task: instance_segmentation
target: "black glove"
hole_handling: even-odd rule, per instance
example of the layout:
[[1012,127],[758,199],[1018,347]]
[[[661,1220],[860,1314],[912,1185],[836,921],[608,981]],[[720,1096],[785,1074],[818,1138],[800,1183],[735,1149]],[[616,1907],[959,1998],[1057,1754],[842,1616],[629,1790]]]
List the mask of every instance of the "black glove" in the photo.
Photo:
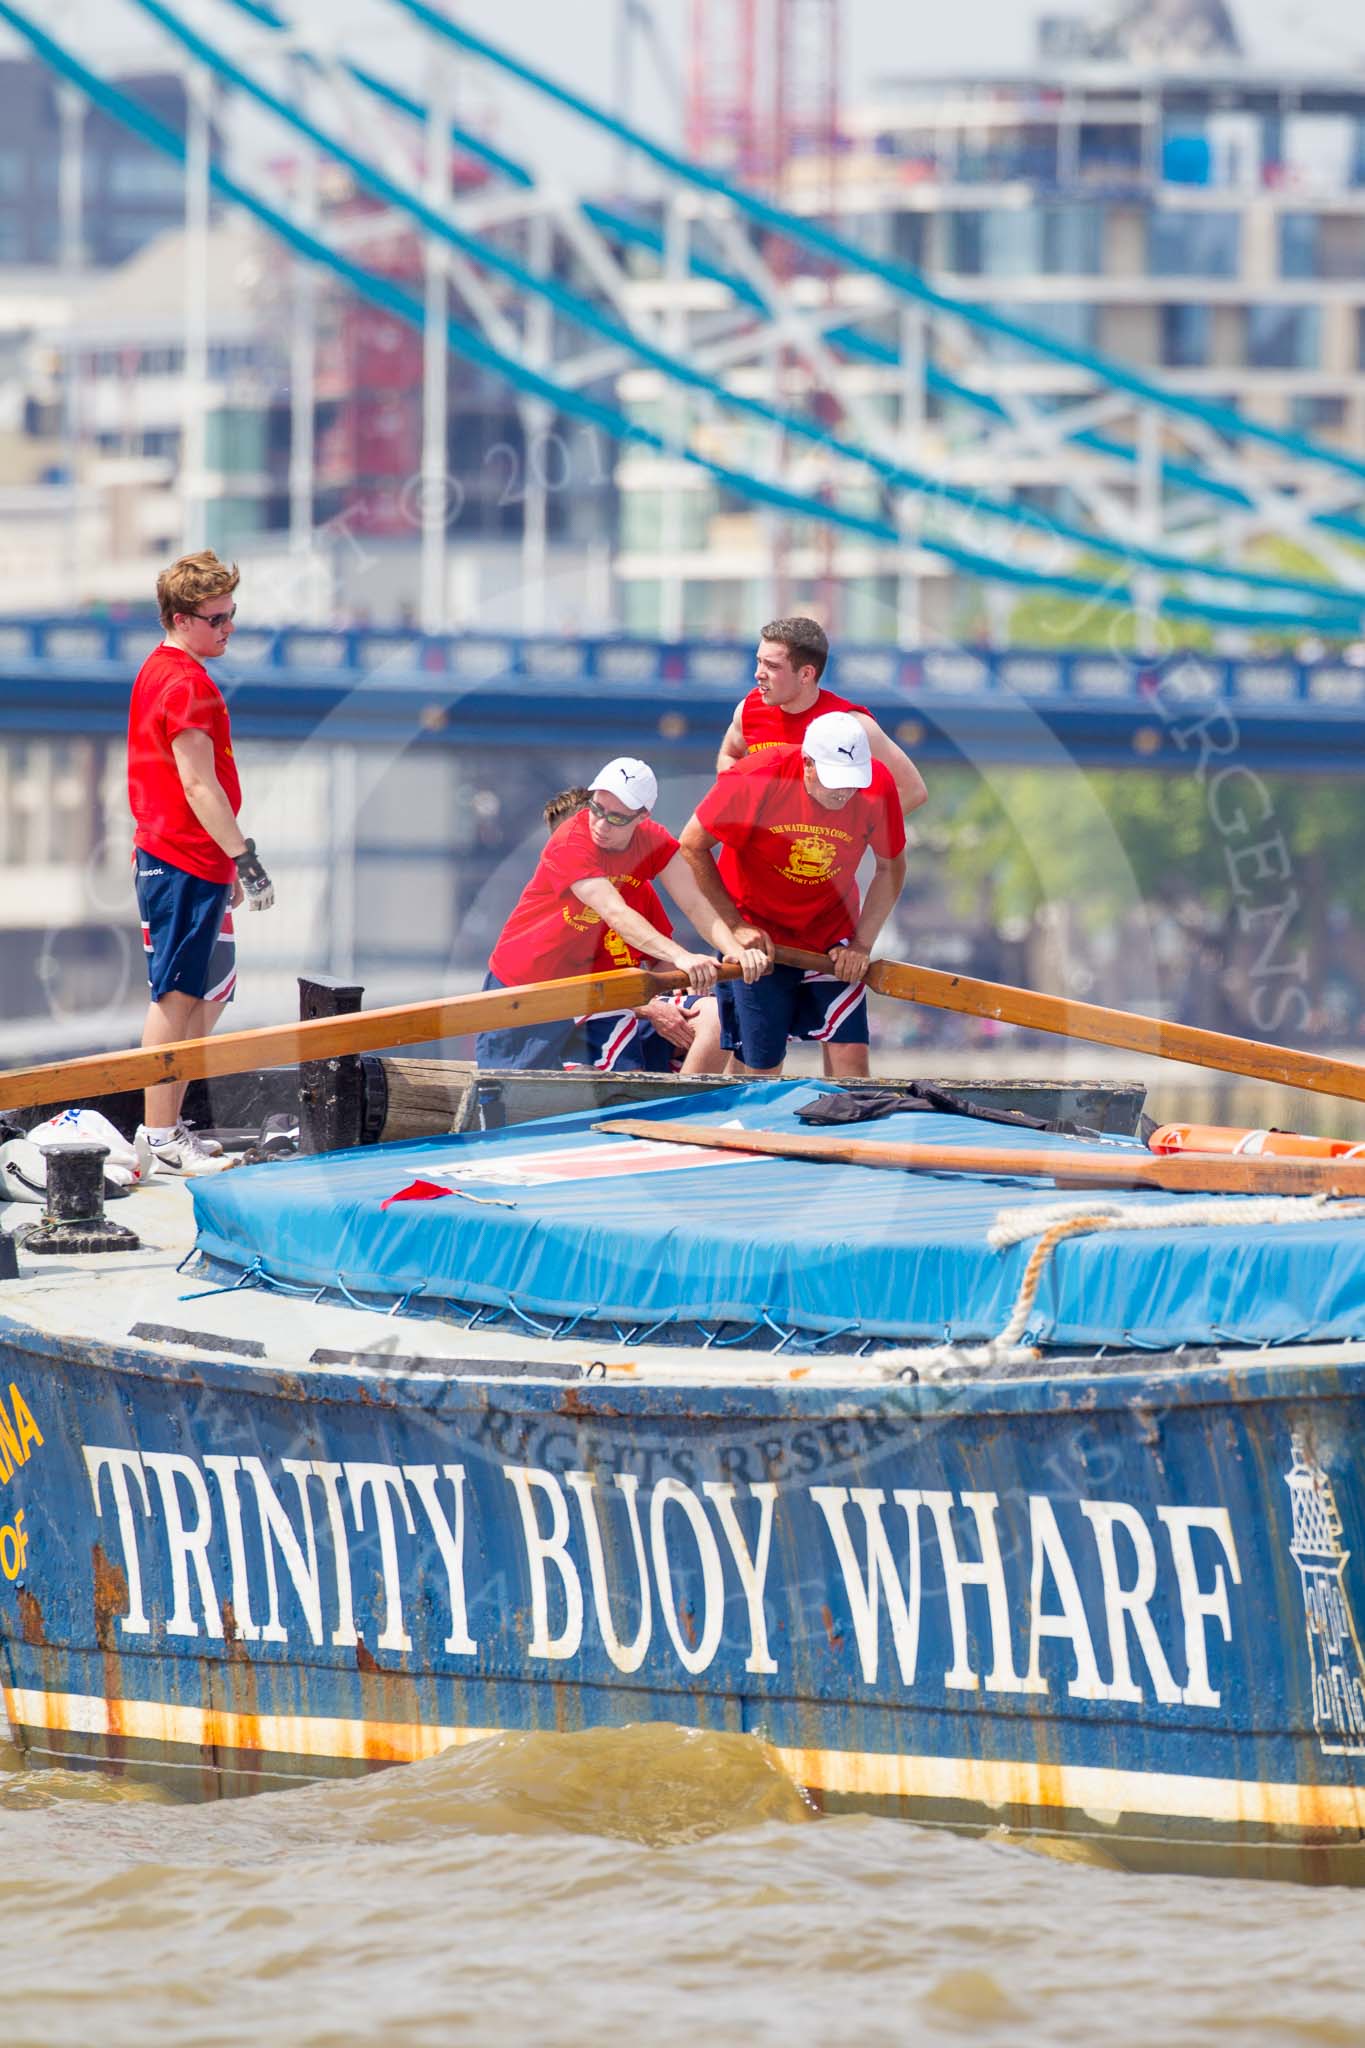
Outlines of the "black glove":
[[273,883],[257,855],[254,840],[248,837],[245,852],[234,857],[238,875],[251,911],[261,911],[272,907],[275,899]]

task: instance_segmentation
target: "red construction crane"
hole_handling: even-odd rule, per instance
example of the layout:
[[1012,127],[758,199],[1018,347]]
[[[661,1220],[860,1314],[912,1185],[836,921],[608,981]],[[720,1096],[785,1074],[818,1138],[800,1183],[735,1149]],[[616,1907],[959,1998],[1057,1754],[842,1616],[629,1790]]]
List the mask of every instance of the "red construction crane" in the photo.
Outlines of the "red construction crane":
[[801,167],[815,178],[832,184],[840,141],[841,0],[690,0],[687,119],[687,147],[698,160],[777,187],[785,186],[794,167]]
[[[841,129],[842,0],[690,0],[687,144],[695,159],[765,188],[798,212],[833,217],[836,205]],[[833,529],[824,528],[813,596],[826,626],[837,627]],[[784,611],[794,593],[790,571],[791,536],[783,520],[774,539],[773,568],[778,608]],[[779,278],[789,278],[798,266],[809,271],[812,259],[784,237],[775,234],[764,241],[768,264]],[[841,408],[832,391],[806,389],[809,407],[835,424]],[[779,370],[785,386],[797,374],[797,357],[784,349]]]
[[775,0],[771,161],[777,185],[791,187],[806,177],[823,200],[832,204],[840,143],[841,0]]
[[687,147],[694,159],[751,180],[761,173],[765,153],[758,70],[760,0],[691,0],[688,74]]

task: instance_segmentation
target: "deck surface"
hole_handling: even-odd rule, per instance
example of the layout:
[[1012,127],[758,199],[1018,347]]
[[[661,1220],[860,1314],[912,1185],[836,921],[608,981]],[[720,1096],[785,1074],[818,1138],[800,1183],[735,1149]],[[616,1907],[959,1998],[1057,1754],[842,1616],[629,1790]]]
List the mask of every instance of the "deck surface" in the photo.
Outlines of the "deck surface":
[[[787,1382],[854,1389],[880,1385],[926,1354],[923,1346],[888,1348],[871,1358],[786,1355],[756,1349],[616,1344],[598,1339],[544,1339],[525,1329],[477,1328],[432,1314],[394,1316],[248,1287],[224,1290],[196,1268],[194,1218],[188,1183],[162,1178],[110,1206],[110,1216],[138,1233],[142,1246],[129,1253],[45,1258],[19,1252],[20,1278],[0,1284],[0,1317],[67,1340],[85,1340],[185,1361],[225,1355],[242,1342],[263,1347],[254,1362],[298,1372],[485,1378],[519,1377],[530,1381],[618,1375],[636,1385],[685,1383],[729,1387]],[[1293,1368],[1365,1360],[1365,1341],[1275,1346],[1273,1359]],[[33,1223],[42,1212],[23,1203],[0,1203],[0,1227],[9,1232]],[[1230,1347],[1205,1356],[1209,1368],[1251,1360],[1264,1365],[1271,1352]],[[139,1326],[185,1332],[183,1345],[164,1335],[134,1336]],[[1151,1353],[1132,1367],[1137,1373],[1159,1370],[1163,1359]]]

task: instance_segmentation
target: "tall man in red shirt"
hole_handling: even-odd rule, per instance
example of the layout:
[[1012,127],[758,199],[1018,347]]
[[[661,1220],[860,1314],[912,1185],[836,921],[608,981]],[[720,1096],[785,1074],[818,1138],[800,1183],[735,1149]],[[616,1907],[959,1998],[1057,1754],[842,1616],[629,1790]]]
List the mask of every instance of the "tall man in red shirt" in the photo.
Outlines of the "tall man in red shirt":
[[[207,550],[177,560],[157,578],[157,599],[165,637],[142,664],[131,693],[128,740],[128,792],[135,825],[135,879],[152,996],[141,1043],[148,1048],[209,1035],[233,994],[236,980],[232,909],[246,898],[253,910],[269,908],[274,899],[270,879],[236,820],[242,799],[226,705],[204,664],[224,654],[233,630],[238,572]],[[144,1171],[188,1175],[214,1169],[220,1148],[189,1130],[180,1114],[186,1084],[166,1081],[148,1089],[136,1145]]]
[[[680,844],[699,886],[714,903],[732,898],[741,918],[778,944],[829,953],[830,970],[819,974],[781,965],[752,986],[724,984],[718,989],[723,1044],[736,1055],[733,1071],[762,1078],[779,1074],[790,1037],[810,1038],[825,1046],[827,1073],[843,1079],[868,1073],[868,1036],[864,985],[871,950],[905,883],[905,835],[898,791],[888,767],[872,758],[867,733],[852,714],[833,711],[811,721],[799,746],[772,745],[723,773],[683,830]],[[875,873],[860,907],[856,876],[868,848],[875,857]],[[723,846],[718,867],[711,849]]]
[[817,621],[801,615],[770,622],[761,629],[755,664],[755,686],[739,704],[721,746],[715,767],[718,775],[750,755],[775,746],[799,744],[813,719],[838,710],[854,716],[867,736],[872,759],[881,762],[891,773],[899,794],[903,815],[908,816],[927,799],[925,784],[909,757],[884,732],[865,707],[820,686],[829,653],[828,637]]
[[[491,954],[485,989],[594,973],[604,925],[638,953],[670,963],[687,974],[690,988],[702,993],[717,984],[717,959],[688,950],[644,913],[656,879],[722,956],[738,962],[747,980],[765,973],[769,960],[753,934],[741,929],[719,886],[706,896],[679,854],[678,842],[649,816],[658,796],[657,780],[647,763],[623,756],[606,764],[594,779],[586,806],[556,828]],[[477,1043],[477,1061],[484,1067],[547,1068],[592,1062],[580,1020],[568,1019],[481,1033]]]

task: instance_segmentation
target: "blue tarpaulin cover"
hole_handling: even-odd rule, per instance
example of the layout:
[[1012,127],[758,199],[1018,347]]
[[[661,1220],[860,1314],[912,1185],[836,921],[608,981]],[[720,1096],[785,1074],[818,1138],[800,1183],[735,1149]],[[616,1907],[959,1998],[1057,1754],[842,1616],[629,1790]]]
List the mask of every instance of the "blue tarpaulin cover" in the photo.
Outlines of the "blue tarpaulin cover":
[[[193,1182],[199,1249],[216,1262],[283,1283],[343,1288],[387,1303],[411,1292],[415,1306],[501,1309],[559,1325],[570,1317],[645,1325],[774,1325],[783,1330],[934,1341],[986,1339],[1002,1329],[1015,1300],[1032,1242],[994,1251],[986,1233],[1001,1208],[1056,1204],[1064,1195],[1041,1180],[944,1175],[704,1152],[599,1134],[591,1125],[613,1116],[644,1115],[664,1126],[730,1123],[779,1133],[803,1130],[794,1113],[822,1090],[810,1082],[773,1082],[620,1110],[587,1112],[494,1133],[425,1140],[250,1167]],[[1180,1344],[1365,1338],[1365,1219],[1330,1212],[1319,1221],[1096,1233],[1059,1244],[1042,1279],[1028,1339],[1052,1345],[1167,1349]],[[925,1113],[895,1124],[895,1135],[927,1144],[1094,1151],[1095,1142]],[[418,1178],[465,1191],[454,1198],[383,1203]],[[1162,1207],[1190,1197],[1097,1190],[1094,1198]],[[1239,1198],[1201,1196],[1216,1208]]]

